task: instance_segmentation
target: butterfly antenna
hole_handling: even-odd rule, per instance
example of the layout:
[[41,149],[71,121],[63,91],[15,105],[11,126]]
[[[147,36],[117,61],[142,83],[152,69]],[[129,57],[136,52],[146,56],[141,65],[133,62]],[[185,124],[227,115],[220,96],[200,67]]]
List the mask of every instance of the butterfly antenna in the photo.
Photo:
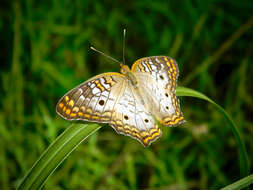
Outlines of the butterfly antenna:
[[125,39],[126,33],[126,29],[124,29],[123,32],[123,63],[125,66]]
[[101,54],[106,57],[116,62],[121,64],[121,62],[110,56],[101,51],[98,50],[91,46],[90,49],[96,52]]

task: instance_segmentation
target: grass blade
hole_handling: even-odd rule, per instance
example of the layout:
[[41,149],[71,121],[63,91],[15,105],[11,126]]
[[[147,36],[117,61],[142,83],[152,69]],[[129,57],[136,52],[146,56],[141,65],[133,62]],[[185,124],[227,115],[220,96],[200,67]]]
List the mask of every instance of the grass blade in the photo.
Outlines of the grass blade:
[[67,128],[48,148],[41,156],[38,160],[33,166],[24,178],[21,183],[17,189],[19,190],[32,189],[37,189],[41,188],[46,180],[69,154],[84,140],[93,133],[98,130],[101,126],[94,124],[86,125],[88,124],[73,124]]
[[248,176],[233,183],[221,189],[222,190],[238,190],[248,186],[253,183],[253,174],[252,174]]
[[203,99],[213,104],[218,110],[218,111],[222,113],[229,125],[235,137],[238,147],[239,156],[240,160],[240,168],[242,177],[244,177],[248,175],[248,162],[246,149],[243,141],[240,134],[239,130],[237,126],[229,115],[222,107],[217,104],[212,100],[203,94],[194,90],[188,88],[182,87],[178,87],[177,90],[177,96],[186,96],[195,97],[201,99]]

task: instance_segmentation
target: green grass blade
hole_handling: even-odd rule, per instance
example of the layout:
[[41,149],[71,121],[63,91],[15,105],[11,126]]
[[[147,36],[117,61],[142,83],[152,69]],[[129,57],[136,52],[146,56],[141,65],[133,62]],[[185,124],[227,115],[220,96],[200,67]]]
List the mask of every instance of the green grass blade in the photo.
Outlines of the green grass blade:
[[98,130],[101,126],[94,124],[86,125],[88,124],[73,124],[67,128],[48,148],[41,156],[24,178],[21,183],[17,189],[20,190],[33,189],[37,189],[41,188],[46,180],[69,154],[84,140],[93,133]]
[[233,183],[221,189],[222,190],[238,190],[248,186],[253,183],[253,174],[252,174],[248,176]]
[[243,176],[243,177],[248,175],[248,162],[246,149],[243,141],[240,134],[239,130],[237,126],[229,115],[222,107],[217,104],[212,100],[203,94],[194,90],[188,88],[182,87],[178,87],[177,90],[177,96],[187,96],[194,97],[198,98],[203,99],[211,103],[216,106],[217,109],[222,113],[229,125],[235,137],[238,147],[240,162],[241,175]]

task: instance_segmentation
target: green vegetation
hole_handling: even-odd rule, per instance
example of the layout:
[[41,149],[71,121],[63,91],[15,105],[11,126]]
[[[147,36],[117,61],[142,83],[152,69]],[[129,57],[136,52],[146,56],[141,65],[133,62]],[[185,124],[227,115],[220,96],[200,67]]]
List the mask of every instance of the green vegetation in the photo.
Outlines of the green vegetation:
[[[71,1],[67,0],[57,1],[3,1],[0,10],[1,51],[0,55],[1,69],[0,93],[2,98],[0,102],[0,189],[15,189],[28,171],[52,142],[63,142],[71,139],[69,144],[55,143],[50,146],[52,151],[63,150],[56,154],[47,151],[40,161],[47,164],[46,170],[53,170],[51,159],[55,159],[55,163],[68,155],[70,150],[74,150],[60,165],[44,184],[46,189],[206,189],[218,189],[232,184],[228,189],[244,187],[252,182],[252,175],[247,177],[252,172],[253,144],[252,116],[253,104],[251,83],[253,67],[252,60],[253,47],[252,43],[253,31],[253,3],[249,0],[239,2],[235,0],[225,1],[149,1],[136,0],[125,4],[125,1]],[[180,70],[179,85],[189,87],[205,94],[217,103],[220,114],[215,107],[208,103],[194,98],[180,97],[182,110],[188,122],[176,128],[163,128],[163,136],[149,147],[145,148],[135,140],[115,133],[107,124],[95,133],[99,127],[95,125],[73,124],[63,120],[55,112],[55,106],[58,100],[65,92],[94,75],[104,72],[120,70],[118,65],[88,49],[91,45],[120,60],[122,55],[122,29],[127,28],[126,49],[126,59],[129,66],[138,58],[155,55],[167,55],[176,59]],[[180,88],[177,95],[205,97],[188,89]],[[94,133],[75,149],[75,145],[90,133]],[[248,154],[248,164],[243,154],[245,147]],[[229,117],[231,117],[237,128],[230,122]],[[237,183],[231,184],[245,176],[246,177]],[[29,182],[35,185],[43,181]],[[224,107],[229,116],[223,111],[220,106]]]

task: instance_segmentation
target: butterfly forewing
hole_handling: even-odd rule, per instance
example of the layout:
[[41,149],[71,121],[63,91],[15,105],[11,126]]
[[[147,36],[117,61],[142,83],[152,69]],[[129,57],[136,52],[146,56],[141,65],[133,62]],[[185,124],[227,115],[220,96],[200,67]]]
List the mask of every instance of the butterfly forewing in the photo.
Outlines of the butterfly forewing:
[[117,100],[116,94],[119,93],[117,86],[120,86],[121,82],[125,79],[124,75],[117,73],[104,73],[106,74],[99,75],[94,77],[88,81],[83,83],[70,91],[61,98],[56,107],[56,112],[60,115],[65,119],[70,120],[81,120],[94,121],[104,123],[108,123],[111,118],[111,114]]

